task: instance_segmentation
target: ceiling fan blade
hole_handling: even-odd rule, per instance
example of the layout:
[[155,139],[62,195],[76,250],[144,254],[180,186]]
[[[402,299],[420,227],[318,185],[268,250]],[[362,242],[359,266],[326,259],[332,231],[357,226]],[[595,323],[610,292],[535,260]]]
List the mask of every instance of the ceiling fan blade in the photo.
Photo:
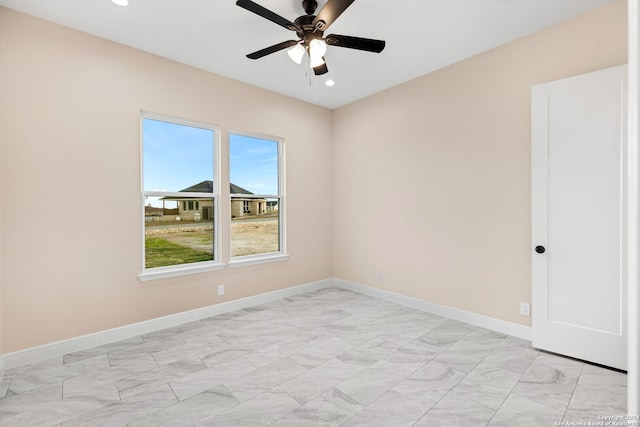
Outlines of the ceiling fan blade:
[[385,48],[386,42],[381,40],[370,39],[351,36],[337,35],[330,35],[326,37],[326,42],[328,45],[353,49],[356,49],[371,52],[380,53]]
[[313,22],[313,25],[316,30],[325,31],[347,8],[356,0],[328,0],[327,2],[319,12]]
[[[326,59],[325,62],[325,63],[322,64],[313,68],[314,72],[315,75],[317,76],[325,74],[329,71],[327,66],[326,63]],[[323,61],[325,58],[323,56]]]
[[281,16],[250,0],[237,0],[235,4],[266,19],[271,21],[283,27],[292,31],[301,32],[301,28],[292,22]]
[[258,59],[268,55],[293,46],[300,42],[296,40],[289,40],[263,49],[249,54],[246,56],[250,59]]

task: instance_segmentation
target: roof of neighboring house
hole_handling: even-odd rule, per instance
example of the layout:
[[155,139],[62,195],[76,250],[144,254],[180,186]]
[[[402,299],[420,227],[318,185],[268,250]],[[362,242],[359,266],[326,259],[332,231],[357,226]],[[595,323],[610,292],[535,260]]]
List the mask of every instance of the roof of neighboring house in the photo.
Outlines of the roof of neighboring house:
[[[180,192],[208,193],[213,193],[213,181],[209,180],[206,180],[199,183],[184,189],[180,190]],[[230,183],[230,194],[255,194],[247,190],[232,183]],[[181,199],[186,197],[164,197],[161,199],[172,200]]]

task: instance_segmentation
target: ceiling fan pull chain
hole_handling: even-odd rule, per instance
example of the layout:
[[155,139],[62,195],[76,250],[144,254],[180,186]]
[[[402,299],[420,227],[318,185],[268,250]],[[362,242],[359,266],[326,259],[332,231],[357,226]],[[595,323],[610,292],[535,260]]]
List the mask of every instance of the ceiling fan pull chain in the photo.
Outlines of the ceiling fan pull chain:
[[305,76],[308,81],[309,86],[312,86],[312,75],[313,75],[311,66],[310,62],[310,57],[306,54],[303,60],[304,62]]

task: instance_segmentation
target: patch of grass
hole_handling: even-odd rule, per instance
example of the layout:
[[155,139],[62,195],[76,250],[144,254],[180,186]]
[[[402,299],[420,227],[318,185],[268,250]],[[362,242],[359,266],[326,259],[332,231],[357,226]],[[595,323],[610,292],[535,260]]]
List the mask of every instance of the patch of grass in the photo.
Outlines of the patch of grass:
[[199,262],[213,260],[212,254],[207,252],[195,250],[157,237],[150,236],[145,239],[145,264],[146,268],[150,268]]

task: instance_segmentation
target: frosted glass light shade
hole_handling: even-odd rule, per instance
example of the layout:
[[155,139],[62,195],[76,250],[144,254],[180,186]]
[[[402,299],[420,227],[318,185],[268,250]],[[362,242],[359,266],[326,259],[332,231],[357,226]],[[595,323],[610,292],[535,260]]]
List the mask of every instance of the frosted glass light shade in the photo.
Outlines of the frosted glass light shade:
[[323,40],[319,39],[312,39],[309,45],[310,55],[310,56],[312,60],[319,57],[320,58],[324,56],[326,52],[327,48],[326,44]]
[[324,58],[321,56],[317,57],[313,57],[313,55],[310,60],[310,67],[313,68],[324,64],[325,62]]
[[305,51],[304,47],[300,44],[296,44],[296,45],[287,51],[288,54],[291,59],[297,64],[301,64]]

